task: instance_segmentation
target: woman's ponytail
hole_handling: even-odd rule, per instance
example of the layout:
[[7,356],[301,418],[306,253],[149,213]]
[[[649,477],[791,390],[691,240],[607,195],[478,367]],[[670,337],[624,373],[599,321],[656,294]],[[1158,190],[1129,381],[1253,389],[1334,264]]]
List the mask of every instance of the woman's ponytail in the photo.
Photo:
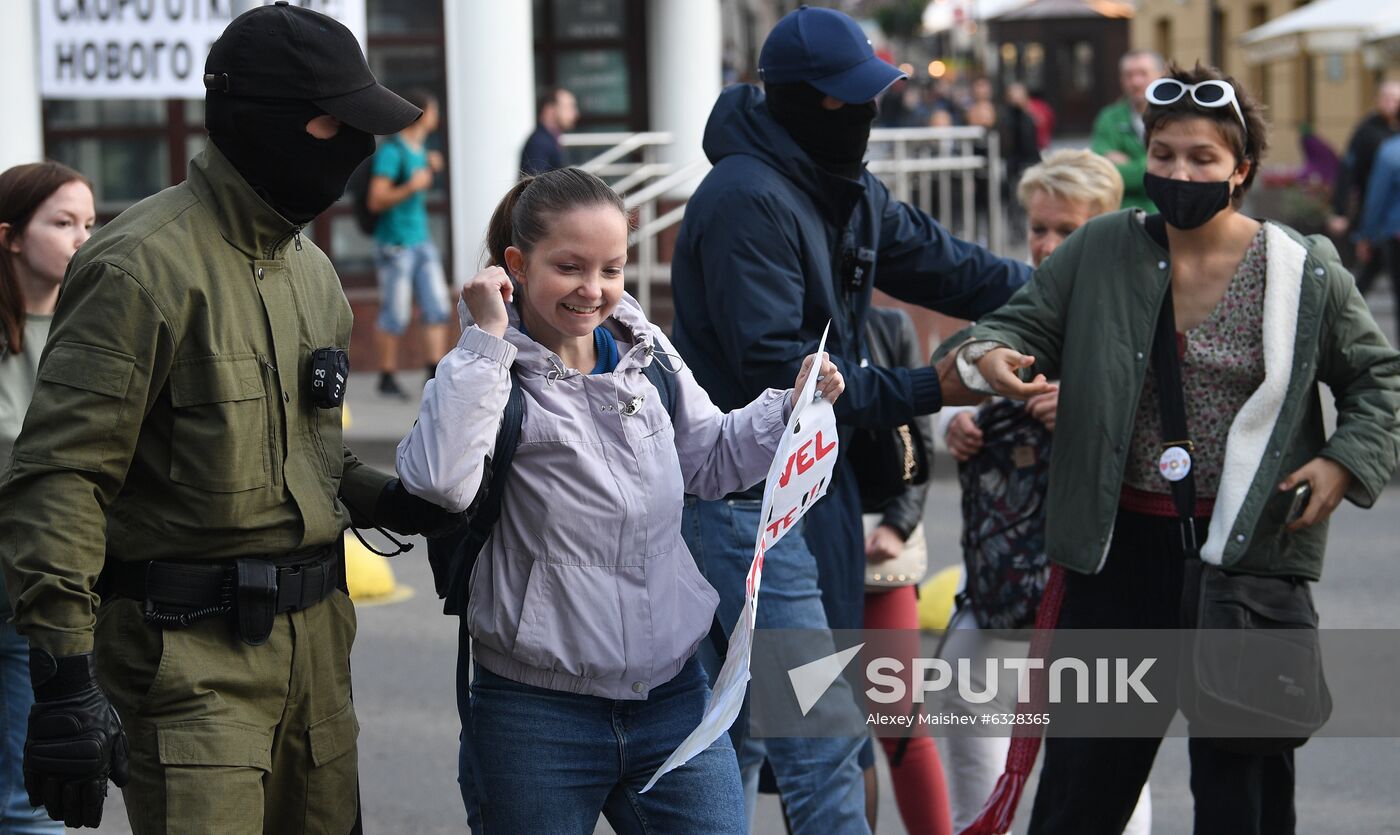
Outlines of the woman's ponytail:
[[513,245],[515,240],[513,214],[522,194],[535,178],[527,175],[511,188],[498,204],[489,221],[486,242],[486,249],[488,258],[487,266],[499,266],[506,269],[504,252],[507,248]]

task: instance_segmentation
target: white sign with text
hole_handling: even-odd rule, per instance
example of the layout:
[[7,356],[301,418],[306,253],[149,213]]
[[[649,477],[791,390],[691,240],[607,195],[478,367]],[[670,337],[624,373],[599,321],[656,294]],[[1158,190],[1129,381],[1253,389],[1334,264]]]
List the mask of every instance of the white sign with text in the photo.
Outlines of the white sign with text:
[[[37,0],[41,97],[55,99],[117,98],[134,99],[204,99],[203,71],[209,49],[233,17],[257,5],[270,5],[274,0]],[[365,0],[292,0],[293,4],[321,12],[338,20],[354,33],[363,51],[366,41]]]
[[[730,728],[740,712],[749,680],[753,638],[765,551],[784,537],[828,489],[839,451],[834,410],[829,402],[815,393],[818,374],[813,370],[798,397],[767,476],[753,558],[746,580],[744,605],[729,638],[728,651],[701,722],[648,781],[642,792],[648,791],[663,775],[681,766],[708,747]],[[829,323],[816,350],[818,359],[823,355]],[[814,360],[815,369],[820,369],[820,360]]]

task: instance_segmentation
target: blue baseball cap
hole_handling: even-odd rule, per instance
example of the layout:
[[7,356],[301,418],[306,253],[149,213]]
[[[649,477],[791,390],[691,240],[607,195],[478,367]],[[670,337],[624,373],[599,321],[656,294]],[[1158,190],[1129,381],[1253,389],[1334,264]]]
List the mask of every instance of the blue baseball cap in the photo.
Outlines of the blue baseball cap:
[[864,31],[852,18],[836,10],[810,7],[804,5],[782,18],[765,40],[759,56],[759,78],[766,83],[777,84],[805,82],[825,94],[849,104],[871,101],[896,81],[907,76],[897,68],[877,57]]

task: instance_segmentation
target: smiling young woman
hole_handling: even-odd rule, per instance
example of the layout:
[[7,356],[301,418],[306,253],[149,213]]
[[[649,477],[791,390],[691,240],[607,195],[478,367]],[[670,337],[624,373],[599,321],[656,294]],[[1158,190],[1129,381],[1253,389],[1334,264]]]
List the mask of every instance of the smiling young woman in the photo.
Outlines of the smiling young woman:
[[[464,610],[463,646],[469,641],[476,672],[456,682],[464,709],[459,780],[473,833],[592,832],[601,811],[619,831],[733,834],[747,830],[736,757],[727,734],[642,796],[644,782],[698,724],[708,699],[709,684],[694,651],[709,632],[718,598],[680,536],[684,494],[716,499],[764,478],[796,394],[816,365],[818,391],[834,402],[845,384],[832,361],[806,363],[791,391],[770,390],[729,414],[718,410],[665,337],[624,290],[628,224],[622,201],[603,181],[577,169],[565,168],[526,178],[505,195],[492,218],[486,244],[490,262],[462,291],[463,336],[425,388],[419,421],[398,448],[398,469],[408,489],[446,508],[465,510],[477,495],[513,389],[525,403],[518,441],[502,494],[500,516],[475,565]],[[670,408],[659,387],[673,376]]]

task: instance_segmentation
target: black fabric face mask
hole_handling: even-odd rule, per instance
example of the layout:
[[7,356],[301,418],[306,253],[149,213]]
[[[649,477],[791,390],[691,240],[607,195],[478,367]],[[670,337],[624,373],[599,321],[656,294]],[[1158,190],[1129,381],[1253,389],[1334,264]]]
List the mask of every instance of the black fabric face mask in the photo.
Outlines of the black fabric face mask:
[[1202,226],[1230,204],[1231,186],[1230,181],[1210,182],[1193,182],[1166,178],[1147,173],[1143,176],[1146,195],[1155,203],[1166,222],[1177,229],[1190,230]]
[[803,150],[820,166],[836,174],[852,179],[859,178],[872,124],[879,110],[875,101],[848,105],[829,111],[821,105],[826,95],[806,83],[766,85],[766,95],[769,112]]
[[288,220],[301,225],[311,220],[339,199],[353,170],[376,149],[373,136],[343,123],[331,139],[317,139],[305,131],[307,122],[325,113],[309,101],[284,99],[254,99],[210,94],[206,101],[206,124],[213,142],[258,194]]

